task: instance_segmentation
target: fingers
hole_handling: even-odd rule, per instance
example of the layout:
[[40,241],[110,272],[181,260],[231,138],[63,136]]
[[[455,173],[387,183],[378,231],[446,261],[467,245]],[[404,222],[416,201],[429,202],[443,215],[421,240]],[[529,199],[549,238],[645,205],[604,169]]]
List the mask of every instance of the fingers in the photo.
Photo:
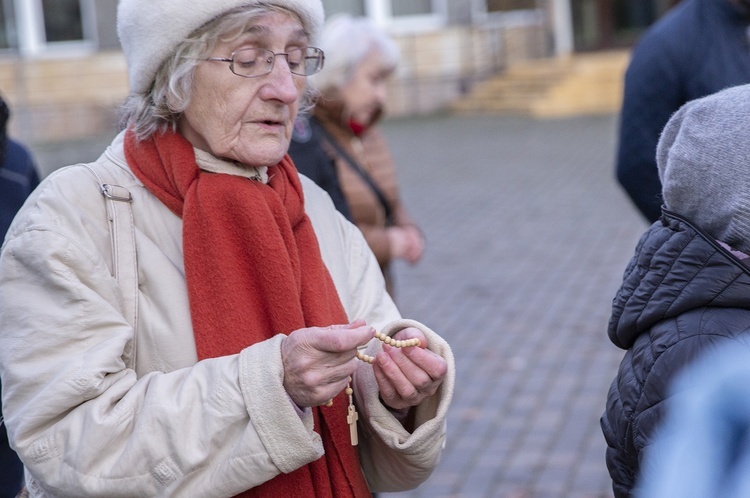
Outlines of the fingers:
[[[307,329],[315,331],[315,338],[316,346],[319,350],[331,353],[335,353],[354,352],[356,348],[365,344],[373,338],[375,331],[372,327],[365,325],[364,320],[356,320],[348,325],[333,326],[323,329]],[[341,332],[345,329],[345,333]]]
[[318,365],[309,366],[292,362],[285,366],[283,384],[288,395],[301,407],[322,405],[340,393],[347,385],[357,366],[358,360],[353,358],[346,362],[329,368]]
[[358,360],[356,358],[357,347],[367,343],[374,336],[374,329],[361,320],[344,325],[333,325],[325,328],[313,327],[297,330],[288,335],[282,343],[281,350],[282,362],[284,370],[284,387],[291,398],[301,407],[321,405],[334,397],[345,388],[349,378],[356,369]]
[[[388,372],[392,373],[391,379],[404,384],[398,391],[408,393],[412,387],[419,391],[430,395],[434,394],[433,385],[436,381],[441,382],[445,376],[447,366],[441,357],[425,349],[417,348],[408,348],[401,350],[391,348],[383,355],[378,357],[378,362],[381,367],[387,366]],[[434,386],[435,391],[438,386]]]
[[417,405],[434,394],[442,383],[447,373],[447,365],[443,358],[428,350],[419,348],[407,348],[400,350],[384,345],[384,351],[377,356],[373,366],[376,379],[378,383],[382,399],[388,406],[398,409]]
[[387,354],[382,353],[376,358],[376,362],[373,366],[373,371],[379,386],[381,397],[385,403],[392,407],[398,409],[416,405],[423,399],[419,390],[418,385],[424,388],[430,383],[429,377],[424,374],[421,376],[421,380],[415,381],[406,376],[393,359]]
[[421,258],[424,250],[424,240],[420,231],[413,226],[405,226],[404,230],[407,236],[408,242],[407,247],[406,258],[409,263],[414,264],[418,262]]
[[447,373],[447,364],[442,357],[426,349],[408,348],[400,353],[405,356],[415,365],[426,372],[429,377],[434,380],[438,380],[442,381],[445,377]]

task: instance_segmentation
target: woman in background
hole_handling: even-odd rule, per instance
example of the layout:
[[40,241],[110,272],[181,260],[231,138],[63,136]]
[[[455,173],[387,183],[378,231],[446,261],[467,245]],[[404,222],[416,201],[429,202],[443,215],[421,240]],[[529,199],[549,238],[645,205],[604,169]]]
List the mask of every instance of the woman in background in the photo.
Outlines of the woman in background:
[[[377,126],[383,114],[388,80],[395,70],[399,59],[399,51],[394,41],[368,19],[342,15],[330,19],[323,28],[319,44],[326,54],[326,69],[312,77],[310,82],[320,92],[310,120],[299,122],[289,151],[299,171],[323,186],[335,201],[343,195],[346,206],[341,211],[348,210],[352,220],[360,229],[381,267],[389,293],[393,295],[393,284],[390,269],[391,260],[402,259],[414,265],[421,259],[424,249],[423,235],[401,202],[394,163],[387,144]],[[313,143],[324,150],[329,162],[310,152]],[[320,178],[334,179],[325,186]]]

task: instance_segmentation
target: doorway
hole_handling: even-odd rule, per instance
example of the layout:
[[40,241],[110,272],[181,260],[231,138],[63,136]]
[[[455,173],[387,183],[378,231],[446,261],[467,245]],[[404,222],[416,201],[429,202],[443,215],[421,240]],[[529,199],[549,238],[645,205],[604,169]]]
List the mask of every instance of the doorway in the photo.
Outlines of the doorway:
[[573,20],[574,46],[576,51],[588,51],[629,47],[633,45],[644,31],[672,7],[677,4],[680,0],[571,0],[571,12]]

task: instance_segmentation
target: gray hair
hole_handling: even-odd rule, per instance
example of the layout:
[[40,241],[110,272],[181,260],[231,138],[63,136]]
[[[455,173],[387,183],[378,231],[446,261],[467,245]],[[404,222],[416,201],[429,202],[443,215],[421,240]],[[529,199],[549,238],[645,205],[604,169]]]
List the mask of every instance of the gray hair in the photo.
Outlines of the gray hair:
[[[151,88],[145,93],[131,93],[120,108],[120,123],[123,128],[132,127],[138,140],[144,140],[156,133],[176,130],[178,122],[182,114],[190,105],[195,71],[199,63],[209,56],[219,42],[230,42],[239,38],[246,32],[249,25],[260,15],[267,14],[269,10],[282,12],[298,17],[294,12],[272,5],[263,5],[255,7],[235,9],[208,23],[195,32],[179,45],[171,57],[164,62],[157,72]],[[308,111],[313,105],[317,92],[308,84],[301,100],[300,112]]]
[[356,68],[372,50],[376,50],[389,68],[395,69],[399,61],[400,55],[398,47],[391,37],[373,23],[370,19],[363,17],[353,17],[347,14],[332,16],[325,24],[320,35],[318,46],[325,52],[325,68],[319,73],[311,77],[311,83],[320,93],[325,94],[336,91],[350,81]]

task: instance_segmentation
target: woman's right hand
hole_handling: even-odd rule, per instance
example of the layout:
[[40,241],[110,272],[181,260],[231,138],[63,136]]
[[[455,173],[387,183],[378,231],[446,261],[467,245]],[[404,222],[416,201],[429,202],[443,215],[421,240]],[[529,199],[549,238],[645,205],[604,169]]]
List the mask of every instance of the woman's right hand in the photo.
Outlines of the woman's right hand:
[[349,324],[324,327],[314,327],[299,329],[293,332],[282,342],[281,351],[284,374],[284,386],[291,399],[301,408],[323,405],[344,390],[357,366],[356,352],[358,347],[364,345],[374,337],[374,329],[361,320],[357,320]]

